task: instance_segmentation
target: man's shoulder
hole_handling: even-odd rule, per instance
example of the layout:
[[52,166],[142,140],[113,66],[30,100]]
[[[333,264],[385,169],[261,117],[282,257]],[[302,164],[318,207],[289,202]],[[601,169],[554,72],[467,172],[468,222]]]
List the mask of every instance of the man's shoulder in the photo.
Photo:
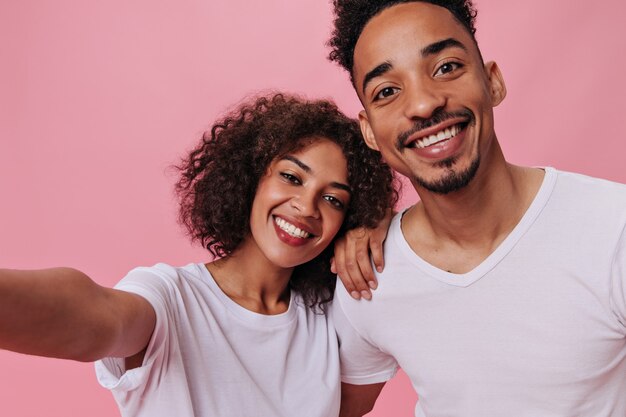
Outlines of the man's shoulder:
[[342,309],[352,314],[359,315],[386,309],[388,304],[396,302],[397,298],[406,295],[408,282],[412,282],[412,277],[424,273],[420,268],[421,262],[418,256],[413,252],[403,234],[401,227],[402,216],[410,207],[399,211],[392,219],[384,246],[385,268],[380,272],[374,270],[378,283],[378,287],[373,293],[372,301],[355,300],[349,295],[340,279],[337,279],[337,285],[335,295],[336,301]]
[[626,184],[578,173],[564,171],[554,170],[557,177],[555,191],[556,198],[563,199],[573,204],[584,207],[592,208],[605,209],[626,208]]
[[616,196],[626,196],[626,184],[621,183],[602,178],[592,176],[580,173],[552,169],[557,176],[557,183],[562,186],[574,186],[578,189],[584,189],[591,192],[604,193],[612,193]]

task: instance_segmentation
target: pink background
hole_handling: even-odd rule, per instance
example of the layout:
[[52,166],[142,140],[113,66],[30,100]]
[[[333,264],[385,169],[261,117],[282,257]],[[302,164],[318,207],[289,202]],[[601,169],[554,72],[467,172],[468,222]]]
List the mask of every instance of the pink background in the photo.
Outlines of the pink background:
[[[101,284],[112,285],[133,267],[162,261],[177,264],[207,259],[202,250],[191,247],[175,221],[175,205],[171,190],[174,176],[167,170],[224,108],[244,96],[266,88],[286,89],[313,97],[333,97],[344,110],[353,115],[361,108],[343,72],[325,59],[331,16],[330,4],[323,0],[215,0],[149,1],[5,0],[0,5],[0,267],[33,268],[66,265],[81,268]],[[546,165],[626,182],[626,142],[623,130],[626,64],[625,29],[626,5],[620,0],[529,0],[522,2],[479,0],[478,36],[485,58],[498,60],[508,84],[509,96],[496,111],[498,136],[510,161],[521,164]],[[32,357],[0,351],[0,416],[24,417],[119,416],[111,395],[96,384],[92,365]],[[387,386],[372,416],[411,416],[415,397],[403,374]],[[413,201],[414,195],[407,191],[404,201]]]

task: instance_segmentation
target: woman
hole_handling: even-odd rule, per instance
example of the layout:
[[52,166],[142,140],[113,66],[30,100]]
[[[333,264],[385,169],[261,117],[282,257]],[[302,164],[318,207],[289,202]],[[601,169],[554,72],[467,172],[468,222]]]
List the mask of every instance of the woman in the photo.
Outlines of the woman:
[[332,241],[351,227],[375,225],[396,198],[389,169],[362,142],[356,123],[342,115],[333,104],[323,101],[308,102],[279,94],[246,104],[217,122],[179,167],[182,176],[176,188],[180,198],[180,218],[194,240],[201,242],[216,259],[209,263],[174,267],[164,264],[134,269],[113,289],[101,287],[79,271],[65,268],[36,271],[0,270],[0,348],[37,355],[96,362],[99,383],[112,390],[123,416],[330,416],[339,414],[339,372],[337,343],[333,327],[323,313],[332,296],[335,279],[329,269]]

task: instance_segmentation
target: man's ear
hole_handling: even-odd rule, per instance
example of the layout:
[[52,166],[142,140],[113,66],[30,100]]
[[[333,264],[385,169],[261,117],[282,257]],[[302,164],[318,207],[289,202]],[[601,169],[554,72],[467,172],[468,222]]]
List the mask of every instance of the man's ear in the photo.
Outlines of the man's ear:
[[489,85],[493,108],[501,103],[506,96],[507,91],[503,76],[498,66],[494,61],[490,61],[484,65],[485,73],[488,78]]
[[365,110],[361,110],[358,115],[359,122],[361,131],[365,142],[368,147],[376,151],[380,151],[372,130]]

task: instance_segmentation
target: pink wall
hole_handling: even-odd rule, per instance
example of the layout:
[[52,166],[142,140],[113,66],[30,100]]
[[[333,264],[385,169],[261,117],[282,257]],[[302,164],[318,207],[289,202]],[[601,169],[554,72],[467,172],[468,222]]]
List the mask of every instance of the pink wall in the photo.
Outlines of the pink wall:
[[[323,0],[267,0],[260,2],[238,0],[132,1],[25,0],[0,2],[0,221],[0,267],[29,268],[65,265],[81,268],[102,284],[113,285],[130,267],[163,261],[178,264],[206,259],[201,250],[191,248],[175,222],[175,206],[170,189],[174,178],[166,170],[225,107],[258,89],[280,88],[315,96],[334,97],[344,110],[354,115],[360,107],[344,73],[325,60],[325,43],[330,29],[330,6]],[[523,2],[476,0],[480,10],[478,35],[485,58],[498,60],[508,83],[509,96],[497,110],[497,131],[507,157],[514,163],[552,166],[626,182],[626,141],[621,129],[626,91],[625,4],[619,0],[528,0]],[[91,365],[24,356],[2,351],[0,355],[0,416],[22,417],[119,416],[110,394],[97,386]],[[415,397],[403,376],[388,386],[373,416],[410,416]],[[415,198],[408,192],[405,201]]]

